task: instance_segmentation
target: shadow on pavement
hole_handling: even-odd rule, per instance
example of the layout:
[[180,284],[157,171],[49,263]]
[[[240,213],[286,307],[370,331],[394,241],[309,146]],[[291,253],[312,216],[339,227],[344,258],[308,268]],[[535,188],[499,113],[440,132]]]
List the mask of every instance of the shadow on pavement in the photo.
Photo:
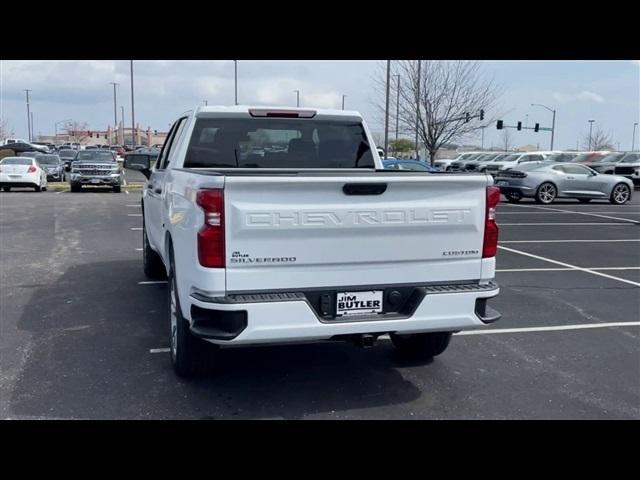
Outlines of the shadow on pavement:
[[32,339],[26,355],[26,363],[11,397],[11,411],[18,416],[66,418],[283,418],[294,419],[319,414],[326,417],[333,413],[408,403],[420,397],[421,391],[399,373],[388,342],[366,351],[341,343],[234,349],[222,350],[217,367],[207,375],[188,381],[174,376],[168,353],[150,354],[149,349],[166,347],[168,343],[166,320],[166,287],[162,285],[137,285],[143,279],[140,260],[97,262],[71,267],[54,283],[35,290],[18,323],[18,328],[31,332]]

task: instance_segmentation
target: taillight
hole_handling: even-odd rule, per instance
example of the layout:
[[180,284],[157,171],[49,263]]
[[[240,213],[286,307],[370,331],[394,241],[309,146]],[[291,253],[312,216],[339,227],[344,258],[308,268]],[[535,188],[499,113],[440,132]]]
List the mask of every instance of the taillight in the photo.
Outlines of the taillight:
[[196,197],[196,203],[204,210],[204,224],[198,233],[197,239],[198,247],[198,255],[200,264],[205,267],[216,268],[225,268],[225,262],[224,199],[224,192],[222,189],[198,190]]
[[37,169],[36,168],[34,165],[30,165],[27,171],[27,173],[35,173]]
[[485,225],[483,244],[483,258],[495,257],[497,251],[498,237],[499,230],[495,218],[495,214],[497,206],[500,200],[500,188],[493,186],[489,186],[486,190],[486,202]]

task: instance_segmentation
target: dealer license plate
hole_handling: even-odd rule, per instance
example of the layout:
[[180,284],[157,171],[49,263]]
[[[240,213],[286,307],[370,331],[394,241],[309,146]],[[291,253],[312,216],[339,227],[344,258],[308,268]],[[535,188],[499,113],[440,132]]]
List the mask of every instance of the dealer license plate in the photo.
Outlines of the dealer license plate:
[[101,183],[101,180],[99,179],[91,179],[90,183],[91,182],[93,184],[97,184]]
[[360,291],[358,292],[338,292],[336,298],[336,316],[352,316],[376,313],[381,313],[383,304],[383,291]]

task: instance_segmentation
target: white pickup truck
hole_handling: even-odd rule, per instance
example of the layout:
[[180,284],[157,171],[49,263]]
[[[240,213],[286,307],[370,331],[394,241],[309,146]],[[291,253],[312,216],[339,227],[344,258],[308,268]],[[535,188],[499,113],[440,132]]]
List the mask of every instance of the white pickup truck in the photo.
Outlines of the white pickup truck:
[[168,278],[168,307],[171,360],[179,376],[196,374],[205,355],[210,363],[219,347],[348,339],[362,346],[371,346],[380,335],[388,334],[399,353],[430,358],[445,351],[453,332],[481,328],[501,317],[486,302],[500,293],[494,279],[498,231],[494,216],[500,193],[489,175],[433,173],[384,169],[367,125],[356,111],[236,107],[200,107],[181,116],[173,125],[154,165],[148,155],[129,153],[124,166],[142,171],[148,179],[143,192],[143,271],[151,278]]

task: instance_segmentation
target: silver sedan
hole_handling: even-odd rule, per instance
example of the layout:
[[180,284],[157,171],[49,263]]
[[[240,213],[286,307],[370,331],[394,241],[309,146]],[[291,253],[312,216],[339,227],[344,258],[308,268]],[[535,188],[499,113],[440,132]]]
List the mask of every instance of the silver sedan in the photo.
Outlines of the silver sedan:
[[631,199],[633,188],[633,182],[625,177],[612,175],[601,174],[583,165],[572,163],[540,162],[540,163],[522,164],[511,170],[500,171],[494,182],[509,201],[515,203],[526,197],[534,198],[537,203],[550,204],[557,198],[574,198],[585,204],[593,199],[607,199],[614,204],[624,204]]

